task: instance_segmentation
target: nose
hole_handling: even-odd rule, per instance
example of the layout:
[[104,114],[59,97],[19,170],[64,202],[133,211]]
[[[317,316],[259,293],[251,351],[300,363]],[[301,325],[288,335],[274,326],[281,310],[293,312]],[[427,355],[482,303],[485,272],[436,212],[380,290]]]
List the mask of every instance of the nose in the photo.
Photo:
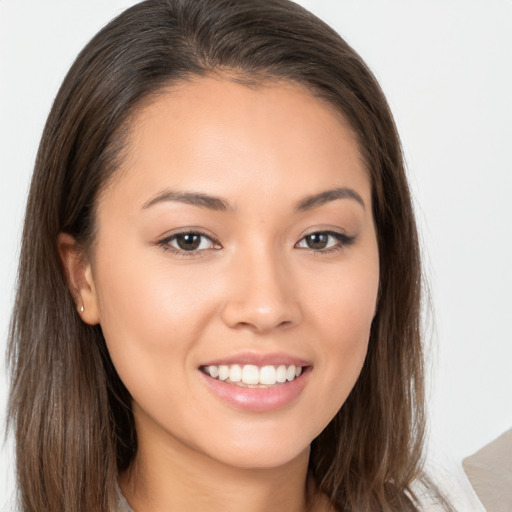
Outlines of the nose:
[[299,324],[303,317],[298,296],[298,292],[290,265],[271,251],[259,251],[250,255],[242,255],[230,264],[229,279],[227,299],[223,306],[222,317],[225,324],[232,328],[249,330],[261,334],[267,333],[276,329],[288,328]]

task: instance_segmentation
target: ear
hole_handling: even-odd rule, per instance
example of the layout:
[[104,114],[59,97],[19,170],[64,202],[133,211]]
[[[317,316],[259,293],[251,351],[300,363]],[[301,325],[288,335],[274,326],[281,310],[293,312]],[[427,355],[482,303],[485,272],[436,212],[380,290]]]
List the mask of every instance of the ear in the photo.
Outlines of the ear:
[[99,323],[99,312],[97,296],[93,278],[91,266],[78,246],[75,239],[71,235],[64,233],[58,234],[57,244],[59,253],[70,291],[74,298],[77,309],[83,321],[88,324],[94,325]]

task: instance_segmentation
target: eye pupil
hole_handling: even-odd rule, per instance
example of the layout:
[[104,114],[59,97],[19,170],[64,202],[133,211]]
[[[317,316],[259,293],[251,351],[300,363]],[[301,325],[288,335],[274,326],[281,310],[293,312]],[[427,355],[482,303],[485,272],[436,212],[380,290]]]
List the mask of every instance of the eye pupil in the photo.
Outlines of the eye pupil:
[[323,249],[327,246],[328,240],[328,235],[324,233],[314,233],[306,237],[306,243],[309,248],[314,249]]
[[196,250],[199,246],[201,242],[201,235],[195,234],[184,234],[176,236],[176,242],[180,249],[187,251],[191,251]]

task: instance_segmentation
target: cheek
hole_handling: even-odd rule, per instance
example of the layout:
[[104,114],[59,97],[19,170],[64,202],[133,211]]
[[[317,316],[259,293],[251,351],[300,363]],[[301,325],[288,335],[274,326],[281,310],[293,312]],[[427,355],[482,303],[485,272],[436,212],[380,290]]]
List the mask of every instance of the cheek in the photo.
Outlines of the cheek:
[[335,339],[346,341],[339,344],[358,345],[363,340],[368,341],[369,331],[375,312],[379,281],[379,271],[378,258],[376,254],[368,260],[351,261],[344,265],[340,265],[336,272],[329,268],[324,275],[317,272],[315,282],[318,284],[310,289],[306,303],[310,309],[310,314],[315,317],[320,329],[330,333],[327,339]]
[[127,251],[129,258],[102,256],[102,265],[95,269],[96,282],[101,283],[97,290],[98,303],[100,312],[100,323],[112,360],[121,378],[125,376],[129,379],[134,375],[144,375],[148,383],[159,376],[168,375],[172,367],[179,359],[180,354],[187,354],[194,339],[193,333],[200,331],[202,321],[207,323],[210,310],[211,294],[199,277],[187,276],[187,272],[170,272],[170,266],[152,264],[151,258],[140,258],[132,251]]
[[213,293],[212,286],[208,287],[208,282],[197,271],[193,272],[185,266],[176,268],[170,264],[165,264],[165,260],[157,249],[148,257],[148,248],[136,249],[130,247],[124,252],[130,256],[125,258],[101,253],[97,259],[103,263],[95,269],[95,282],[100,283],[97,292],[100,315],[100,322],[105,334],[109,333],[111,338],[121,337],[115,333],[133,334],[134,337],[143,333],[147,344],[162,342],[159,334],[164,333],[168,343],[171,330],[186,328],[198,317],[191,313],[202,310],[202,305],[209,302]]
[[343,404],[358,378],[366,356],[371,326],[374,317],[379,279],[378,261],[375,256],[371,265],[355,264],[340,270],[338,274],[331,273],[323,289],[316,287],[314,292],[309,295],[310,314],[315,320],[315,328],[317,335],[317,345],[319,349],[319,368],[322,372],[322,388],[332,390],[330,397],[328,416],[332,417]]
[[[97,279],[102,285],[98,292],[100,311],[100,322],[110,356],[119,376],[136,403],[141,404],[146,412],[164,425],[173,425],[173,413],[180,404],[176,397],[188,396],[197,337],[201,333],[203,324],[207,322],[212,310],[210,293],[203,283],[202,292],[198,294],[199,282],[189,278],[186,272],[176,272],[171,276],[166,265],[133,265],[134,257],[125,261],[118,259],[115,265],[106,265],[98,270]],[[187,405],[189,414],[200,416],[193,402]]]

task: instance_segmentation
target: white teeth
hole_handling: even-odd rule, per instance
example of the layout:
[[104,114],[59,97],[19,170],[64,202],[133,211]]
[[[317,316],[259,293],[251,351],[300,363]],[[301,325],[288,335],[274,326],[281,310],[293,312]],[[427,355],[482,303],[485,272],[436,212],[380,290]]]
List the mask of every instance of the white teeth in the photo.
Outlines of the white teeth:
[[283,383],[292,381],[301,375],[302,371],[302,367],[293,365],[277,365],[279,366],[268,365],[261,367],[254,365],[236,365],[220,365],[218,366],[212,365],[204,367],[204,371],[213,378],[223,381],[228,381],[240,385],[259,386],[272,386],[278,383]]
[[272,385],[276,383],[276,370],[274,366],[265,366],[260,369],[260,371],[259,380],[261,384],[270,385]]
[[281,365],[277,367],[276,372],[276,381],[280,383],[284,383],[286,380],[286,375],[287,369],[285,365]]
[[219,374],[218,376],[219,380],[224,381],[229,377],[229,367],[226,365],[220,365],[219,368]]
[[232,365],[229,369],[229,380],[232,382],[240,382],[242,378],[242,370],[240,366],[238,365]]
[[257,366],[253,365],[245,365],[242,370],[242,382],[245,384],[259,384],[259,371]]

